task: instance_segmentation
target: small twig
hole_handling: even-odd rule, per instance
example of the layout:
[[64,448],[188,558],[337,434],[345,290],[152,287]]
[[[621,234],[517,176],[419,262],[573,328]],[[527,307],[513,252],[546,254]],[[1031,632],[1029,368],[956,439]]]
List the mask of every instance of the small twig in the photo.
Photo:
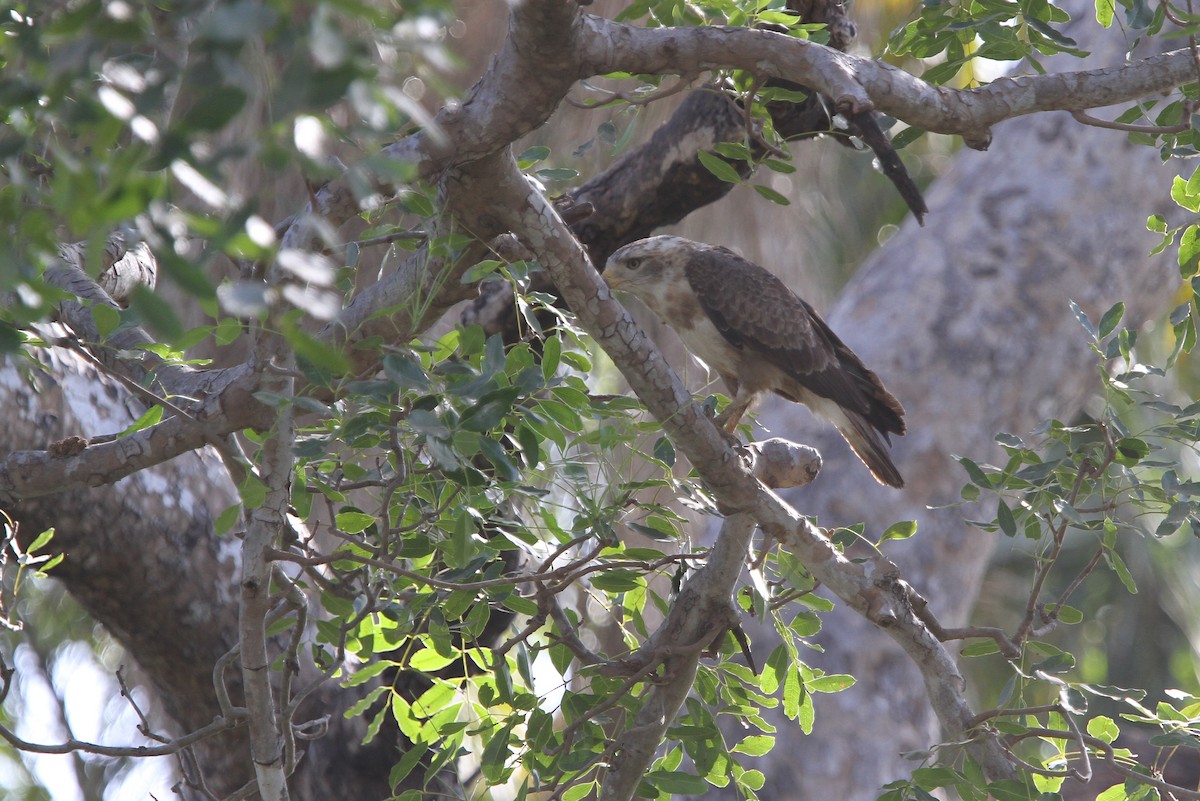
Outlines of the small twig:
[[284,739],[285,771],[290,775],[296,764],[295,741],[291,718],[294,711],[290,705],[293,681],[300,671],[298,652],[303,641],[308,617],[308,605],[306,595],[283,571],[278,562],[271,564],[273,580],[284,588],[285,610],[296,612],[296,620],[292,626],[292,633],[284,654],[284,668],[279,695],[282,707],[280,728]]
[[549,592],[541,583],[537,584],[539,607],[544,606],[558,627],[560,632],[554,637],[569,649],[584,665],[596,665],[603,664],[606,660],[591,650],[587,648],[578,635],[557,599],[557,594]]
[[[1064,518],[1059,525],[1052,529],[1053,539],[1053,546],[1050,554],[1039,569],[1030,593],[1024,618],[1011,638],[1014,643],[1022,644],[1029,634],[1035,617],[1042,607],[1038,600],[1049,574],[1062,550],[1066,532],[1070,522]],[[1078,499],[1085,480],[1089,475],[1094,477],[1102,475],[1115,458],[1116,451],[1105,428],[1104,433],[1108,443],[1104,460],[1099,466],[1086,459],[1080,466],[1068,498],[1068,503],[1073,507]],[[1052,522],[1047,518],[1047,525]]]
[[61,755],[79,752],[111,757],[125,757],[134,758],[172,755],[200,741],[241,725],[247,716],[243,710],[231,717],[218,717],[211,723],[186,735],[157,746],[109,746],[71,738],[58,744],[35,743],[22,739],[7,727],[0,725],[0,737],[17,750],[30,753]]
[[[1148,774],[1129,769],[1117,759],[1112,745],[1098,738],[1082,733],[1077,739],[1074,732],[1044,728],[1030,728],[1018,735],[1012,735],[1006,739],[1014,743],[1025,739],[1036,738],[1044,738],[1068,740],[1076,740],[1098,752],[1102,753],[1112,769],[1125,778],[1149,785],[1165,792],[1174,798],[1200,799],[1200,791],[1192,790],[1157,779]],[[1006,746],[1005,751],[1015,758],[1010,749]],[[1031,768],[1039,772],[1044,774],[1044,769]]]
[[591,538],[593,535],[589,533],[574,538],[556,548],[547,558],[542,561],[536,573],[544,573],[551,569],[553,562],[564,553],[577,545],[579,545]]
[[147,716],[137,703],[126,681],[125,668],[122,664],[116,671],[116,676],[120,689],[120,695],[126,698],[139,719],[138,731],[144,736],[162,743],[168,743],[170,739],[153,733],[152,728]]
[[384,235],[350,242],[345,246],[355,245],[361,248],[369,247],[377,245],[390,244],[397,241],[406,240],[425,241],[428,237],[428,233],[424,231],[417,230],[413,231],[399,231]]
[[[1080,571],[1060,596],[1053,612],[1046,615],[1053,622],[1057,622],[1059,612],[1082,583],[1095,569],[1105,553],[1105,549],[1101,547],[1088,563]],[[1033,630],[1033,636],[1041,636],[1048,627],[1043,626]]]
[[977,727],[988,720],[998,717],[1011,717],[1033,715],[1050,712],[1062,712],[1061,705],[1057,704],[1042,705],[1009,709],[993,709],[979,713],[966,722],[965,728],[969,730]]
[[112,370],[94,355],[78,341],[77,337],[72,334],[58,337],[43,337],[49,344],[64,347],[74,352],[103,373],[114,379],[133,394],[151,405],[160,405],[182,418],[188,419],[196,422],[194,416],[163,396],[159,396],[117,371]]
[[1153,135],[1166,135],[1182,133],[1188,130],[1192,127],[1190,122],[1182,123],[1170,126],[1162,126],[1114,122],[1094,117],[1082,111],[1072,111],[1071,114],[1076,121],[1089,126],[1120,131]]
[[996,627],[968,627],[948,629],[943,628],[933,619],[933,624],[925,616],[918,614],[939,641],[943,642],[962,639],[992,639],[997,645],[1004,656],[1010,660],[1019,658],[1021,654],[1020,647],[1009,638],[1004,630]]
[[192,748],[186,748],[181,750],[177,756],[180,771],[181,779],[173,788],[177,795],[184,796],[180,791],[180,786],[185,786],[198,792],[209,801],[218,801],[218,797],[208,786]]
[[213,669],[213,685],[221,716],[228,717],[235,709],[230,698],[224,676],[230,664],[236,659],[240,652],[240,646],[234,645],[215,662]]
[[659,88],[647,94],[640,96],[631,96],[623,92],[607,90],[587,84],[588,88],[608,95],[607,99],[602,100],[595,103],[587,103],[575,100],[569,96],[565,97],[565,102],[575,107],[589,110],[599,108],[619,102],[624,102],[634,106],[643,106],[664,98],[678,93],[690,87],[699,78],[699,73],[684,73],[671,85]]
[[743,115],[744,126],[749,138],[755,142],[765,151],[778,159],[786,160],[790,158],[788,153],[768,142],[755,125],[752,114],[754,97],[765,81],[756,75],[754,80],[744,97],[741,110]]

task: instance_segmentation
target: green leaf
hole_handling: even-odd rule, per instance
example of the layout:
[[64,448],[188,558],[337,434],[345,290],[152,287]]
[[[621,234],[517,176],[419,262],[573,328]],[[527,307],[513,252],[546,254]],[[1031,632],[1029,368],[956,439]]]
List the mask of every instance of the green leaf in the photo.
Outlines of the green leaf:
[[247,100],[247,94],[237,87],[229,84],[218,84],[201,88],[192,99],[192,104],[179,120],[177,124],[179,130],[191,135],[203,131],[216,131],[231,121],[244,106]]
[[801,730],[806,735],[812,734],[815,718],[815,710],[812,696],[806,693],[801,700],[797,716],[797,722]]
[[962,656],[969,657],[975,657],[989,655],[999,652],[999,646],[994,640],[988,639],[984,639],[970,644],[962,648],[960,652]]
[[48,528],[44,530],[26,547],[25,552],[30,555],[35,554],[43,547],[53,539],[55,532],[55,528]]
[[592,576],[591,584],[596,588],[606,592],[615,593],[629,592],[641,588],[643,584],[640,575],[632,571],[617,569]]
[[718,156],[706,151],[702,151],[697,156],[706,169],[721,180],[735,184],[741,183],[742,177],[734,167]]
[[249,509],[257,508],[265,502],[267,493],[267,487],[259,478],[252,473],[248,473],[238,487],[239,494],[245,507]]
[[489,431],[499,425],[512,410],[514,401],[520,393],[516,387],[504,387],[487,393],[473,406],[464,414],[460,421],[460,425],[466,430],[480,432]]
[[800,90],[787,89],[782,87],[766,87],[758,91],[757,95],[759,100],[764,103],[775,101],[779,101],[793,103],[804,103],[809,97],[811,93]]
[[1115,4],[1114,0],[1095,0],[1095,14],[1097,22],[1106,29],[1111,27],[1113,21],[1115,9]]
[[1019,780],[1001,780],[987,785],[987,789],[994,801],[1029,801],[1034,798],[1033,791]]
[[1198,166],[1188,178],[1185,186],[1185,190],[1188,196],[1200,196],[1200,166]]
[[1088,734],[1102,740],[1107,743],[1113,743],[1119,735],[1119,729],[1116,723],[1110,718],[1106,716],[1098,716],[1087,721],[1087,730]]
[[992,488],[992,482],[982,470],[977,463],[967,457],[955,456],[957,460],[967,473],[969,478],[974,485],[988,489]]
[[1115,551],[1109,550],[1105,550],[1105,559],[1121,581],[1130,594],[1137,594],[1136,584],[1127,566],[1119,555]]
[[136,432],[150,427],[161,421],[164,411],[162,406],[154,405],[148,409],[133,423],[122,432],[120,436],[127,436]]
[[1114,330],[1121,320],[1125,312],[1125,303],[1119,302],[1110,307],[1102,317],[1098,329],[1098,336],[1101,338],[1107,337]]
[[382,365],[386,376],[404,390],[427,391],[430,387],[429,376],[416,359],[402,353],[390,353],[383,358]]
[[728,159],[747,161],[751,161],[752,155],[750,150],[745,144],[730,142],[718,142],[713,146],[713,150],[720,155]]
[[893,137],[891,142],[894,149],[901,150],[914,142],[926,134],[926,130],[914,127],[907,127]]
[[561,337],[557,334],[546,337],[543,343],[541,366],[544,381],[549,382],[554,376],[561,362],[562,344]]
[[763,185],[757,184],[753,184],[753,189],[761,196],[772,202],[783,206],[790,205],[790,200],[775,190]]
[[297,358],[321,371],[340,376],[350,370],[350,363],[341,351],[301,330],[294,323],[288,322],[282,326],[282,334],[295,351]]
[[788,719],[796,720],[800,711],[800,704],[803,694],[803,688],[798,669],[794,663],[788,662],[784,683],[783,699],[784,703],[784,714]]
[[106,304],[98,303],[91,306],[91,313],[99,334],[102,339],[111,335],[117,328],[121,321],[121,315],[117,310]]
[[1072,300],[1070,306],[1072,312],[1085,330],[1093,339],[1097,338],[1097,331],[1086,314],[1078,304]]
[[376,522],[376,518],[372,515],[358,511],[347,511],[336,514],[335,519],[335,523],[339,531],[348,534],[356,534],[361,533]]
[[518,157],[518,163],[521,169],[526,169],[530,166],[546,159],[551,153],[551,148],[544,146],[532,146],[521,153]]
[[1059,621],[1068,625],[1074,625],[1083,621],[1084,617],[1081,611],[1069,605],[1058,606],[1057,604],[1047,604],[1047,613],[1056,614]]
[[654,445],[653,452],[654,458],[664,463],[669,467],[674,465],[676,457],[675,449],[669,438],[662,436],[657,439]]
[[535,172],[538,177],[548,181],[568,181],[577,178],[579,174],[576,170],[568,168],[545,168]]
[[582,420],[577,412],[566,404],[550,399],[543,399],[537,404],[537,409],[545,413],[563,428],[570,432],[577,433],[581,431],[583,427]]
[[1176,176],[1173,180],[1171,195],[1172,199],[1180,206],[1189,211],[1194,212],[1200,211],[1200,195],[1190,194],[1188,190],[1188,181],[1185,181],[1181,176]]
[[431,673],[442,669],[458,660],[458,654],[443,655],[433,648],[422,648],[412,655],[408,663],[409,667],[415,670],[427,673]]
[[1149,445],[1143,440],[1131,437],[1124,437],[1116,443],[1117,459],[1120,463],[1126,466],[1134,466],[1148,455],[1150,451]]
[[427,752],[425,748],[418,744],[414,743],[407,745],[407,749],[392,768],[388,778],[389,785],[394,791],[398,786],[420,762]]
[[563,801],[580,801],[592,794],[596,787],[596,782],[585,782],[573,786],[563,793],[562,797]]
[[845,674],[830,674],[813,679],[805,682],[805,686],[809,691],[814,692],[832,693],[841,691],[847,689],[855,684],[856,680],[853,676]]
[[229,532],[240,517],[241,509],[241,504],[235,504],[228,507],[222,512],[218,516],[214,523],[214,531],[219,536],[223,535]]
[[732,751],[736,753],[742,753],[751,756],[761,756],[770,752],[773,748],[775,744],[775,738],[770,735],[751,735],[746,737],[733,747]]
[[493,259],[487,259],[477,263],[467,270],[461,277],[460,282],[465,285],[476,283],[495,274],[503,262]]
[[790,27],[800,21],[800,16],[796,14],[782,11],[763,10],[758,13],[758,17],[761,21],[774,23]]
[[710,788],[709,782],[698,776],[678,771],[670,771],[652,770],[647,773],[645,778],[650,784],[666,793],[684,795],[694,795],[706,793]]
[[481,759],[480,769],[490,784],[498,784],[506,779],[511,770],[507,765],[510,754],[510,745],[513,729],[518,721],[514,719],[494,733],[485,746]]
[[1185,228],[1180,239],[1179,251],[1177,258],[1182,279],[1189,279],[1197,273],[1200,256],[1200,226],[1194,223]]
[[1016,524],[1015,519],[1011,510],[1003,500],[998,500],[997,505],[997,521],[1003,533],[1010,537],[1014,537],[1016,533]]
[[901,540],[906,539],[914,535],[917,530],[917,522],[915,521],[899,521],[888,527],[880,538],[879,544],[891,540]]

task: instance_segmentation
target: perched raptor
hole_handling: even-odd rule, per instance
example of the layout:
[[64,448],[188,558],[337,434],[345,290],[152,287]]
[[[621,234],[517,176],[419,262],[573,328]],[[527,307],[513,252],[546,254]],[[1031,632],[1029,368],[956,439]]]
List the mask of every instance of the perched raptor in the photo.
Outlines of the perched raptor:
[[726,249],[672,236],[656,236],[623,246],[610,257],[602,275],[610,287],[638,298],[679,334],[687,349],[721,376],[734,399],[716,421],[731,432],[759,392],[772,391],[792,401],[802,403],[834,425],[879,482],[899,489],[904,483],[887,450],[891,434],[905,434],[904,410],[879,379],[833,332],[809,304],[796,295],[772,273]]

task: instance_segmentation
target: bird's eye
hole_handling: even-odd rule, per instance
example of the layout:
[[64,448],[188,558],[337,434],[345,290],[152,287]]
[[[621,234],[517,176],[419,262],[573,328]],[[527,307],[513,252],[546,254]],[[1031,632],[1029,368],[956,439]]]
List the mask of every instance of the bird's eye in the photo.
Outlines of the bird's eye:
[[627,269],[632,270],[637,270],[640,266],[643,260],[639,258],[631,258],[626,261],[626,265]]

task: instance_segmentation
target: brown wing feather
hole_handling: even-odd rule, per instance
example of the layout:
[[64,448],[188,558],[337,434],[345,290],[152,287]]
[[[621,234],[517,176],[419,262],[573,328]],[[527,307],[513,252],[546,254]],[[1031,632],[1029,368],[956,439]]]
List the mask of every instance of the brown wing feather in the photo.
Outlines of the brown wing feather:
[[862,417],[883,435],[904,433],[903,408],[878,379],[834,333],[815,311],[769,271],[721,247],[704,247],[696,251],[685,266],[685,274],[707,315],[724,337],[737,347],[756,350],[812,393],[831,400]]

